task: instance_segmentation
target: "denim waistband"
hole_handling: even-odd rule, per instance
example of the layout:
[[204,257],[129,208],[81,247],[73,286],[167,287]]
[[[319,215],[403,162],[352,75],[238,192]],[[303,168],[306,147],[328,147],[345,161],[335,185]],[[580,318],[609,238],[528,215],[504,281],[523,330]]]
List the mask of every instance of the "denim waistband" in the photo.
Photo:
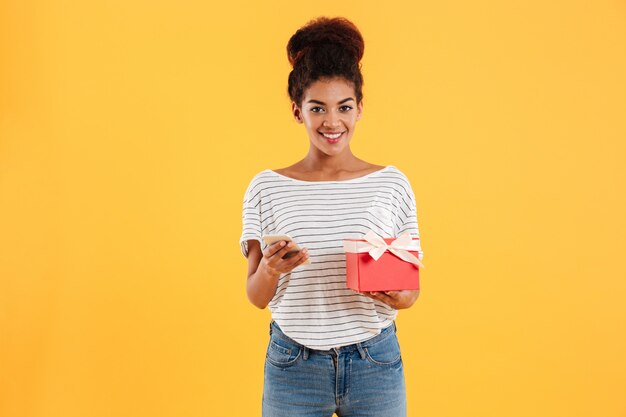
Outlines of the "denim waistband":
[[295,341],[285,334],[283,332],[275,321],[271,320],[269,327],[269,333],[271,336],[274,332],[276,336],[288,342],[296,345],[305,350],[308,354],[310,351],[323,354],[328,354],[334,352],[350,352],[356,350],[362,353],[362,349],[372,345],[378,342],[396,332],[396,324],[394,320],[391,325],[390,325],[382,329],[379,334],[362,342],[342,346],[338,348],[332,348],[328,350],[320,350],[309,348]]

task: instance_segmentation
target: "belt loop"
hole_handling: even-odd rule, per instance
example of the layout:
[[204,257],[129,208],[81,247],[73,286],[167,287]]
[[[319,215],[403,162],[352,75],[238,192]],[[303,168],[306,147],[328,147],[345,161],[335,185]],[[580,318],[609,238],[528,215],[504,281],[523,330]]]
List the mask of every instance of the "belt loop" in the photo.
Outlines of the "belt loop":
[[398,333],[397,332],[397,328],[396,323],[397,322],[393,321],[394,328],[394,332]]
[[360,342],[355,344],[358,350],[362,360],[366,358],[366,354],[363,347],[362,346]]
[[307,360],[309,355],[309,348],[305,346],[302,346],[303,350],[303,360]]
[[270,321],[269,328],[269,334],[271,337],[272,333],[272,322],[274,321]]

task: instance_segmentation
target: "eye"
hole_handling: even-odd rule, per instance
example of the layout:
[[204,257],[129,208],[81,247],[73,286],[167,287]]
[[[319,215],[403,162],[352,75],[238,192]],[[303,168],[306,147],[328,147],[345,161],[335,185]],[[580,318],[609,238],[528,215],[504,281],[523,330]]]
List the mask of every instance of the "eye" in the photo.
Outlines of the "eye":
[[[351,111],[352,107],[348,105],[343,105],[345,106],[341,106],[340,109],[346,109],[341,111],[343,112]],[[320,112],[315,110],[317,109],[323,110],[323,108],[318,106],[317,106],[310,109],[313,112],[318,113]]]

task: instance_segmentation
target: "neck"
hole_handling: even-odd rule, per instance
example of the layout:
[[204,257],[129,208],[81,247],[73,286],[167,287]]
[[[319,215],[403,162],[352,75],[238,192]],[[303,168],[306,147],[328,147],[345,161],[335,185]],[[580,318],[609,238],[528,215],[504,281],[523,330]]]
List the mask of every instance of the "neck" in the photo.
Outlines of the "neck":
[[328,155],[320,152],[318,148],[311,146],[308,153],[302,161],[302,166],[308,171],[314,171],[328,173],[334,173],[348,169],[360,161],[351,151],[348,145],[341,154],[333,155]]

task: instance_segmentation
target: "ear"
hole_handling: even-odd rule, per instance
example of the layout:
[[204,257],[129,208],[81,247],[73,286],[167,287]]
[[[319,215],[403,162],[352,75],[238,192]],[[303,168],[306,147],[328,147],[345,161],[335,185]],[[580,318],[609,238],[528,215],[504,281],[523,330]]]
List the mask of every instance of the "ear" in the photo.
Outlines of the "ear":
[[356,119],[359,120],[360,120],[362,116],[363,106],[363,102],[361,99],[361,101],[357,106],[357,114]]
[[292,110],[293,116],[297,123],[303,123],[302,116],[302,112],[299,108],[295,102],[292,102]]

